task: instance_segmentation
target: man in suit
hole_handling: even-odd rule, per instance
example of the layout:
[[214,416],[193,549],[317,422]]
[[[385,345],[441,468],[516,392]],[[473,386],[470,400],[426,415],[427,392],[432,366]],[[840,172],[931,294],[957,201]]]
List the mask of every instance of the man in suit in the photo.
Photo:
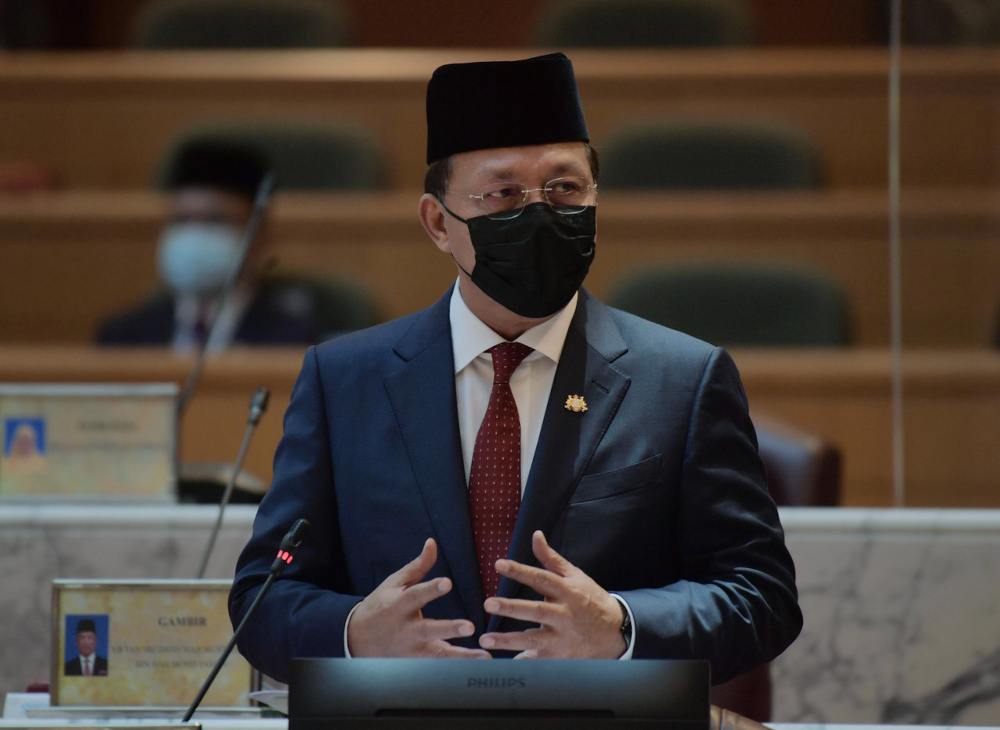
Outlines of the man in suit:
[[[243,145],[219,141],[193,139],[180,148],[167,171],[165,185],[170,194],[168,221],[160,236],[156,263],[165,288],[133,309],[110,318],[99,327],[96,338],[100,345],[166,345],[183,352],[205,344],[215,351],[233,343],[248,345],[282,345],[315,344],[333,333],[337,313],[326,312],[318,287],[299,277],[267,274],[270,253],[266,225],[248,256],[242,274],[223,311],[216,311],[220,292],[237,260],[242,237],[251,215],[258,187],[268,168],[257,150]],[[221,320],[210,341],[206,342],[213,319]]]
[[801,628],[792,565],[767,485],[738,372],[725,351],[602,305],[580,287],[594,254],[597,168],[569,59],[554,54],[524,61],[449,65],[437,69],[428,87],[428,172],[418,214],[433,243],[456,263],[458,284],[431,308],[308,351],[286,415],[272,483],[240,560],[230,599],[232,621],[240,621],[265,578],[282,534],[301,516],[313,521],[313,532],[283,579],[276,582],[240,641],[241,653],[270,676],[286,679],[288,659],[298,656],[354,656],[702,658],[712,661],[714,681],[722,682],[778,655]]
[[81,619],[77,622],[75,638],[79,656],[66,662],[64,668],[64,676],[108,676],[108,664],[107,659],[96,654],[97,642],[96,626],[93,619]]

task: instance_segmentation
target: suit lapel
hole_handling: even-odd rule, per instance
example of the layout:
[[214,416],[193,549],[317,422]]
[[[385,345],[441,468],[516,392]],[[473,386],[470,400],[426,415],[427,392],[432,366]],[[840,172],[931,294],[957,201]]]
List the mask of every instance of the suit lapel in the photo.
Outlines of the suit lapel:
[[418,319],[394,349],[405,364],[399,372],[385,379],[384,384],[395,414],[420,492],[437,537],[439,546],[469,617],[481,631],[486,620],[461,453],[461,444],[457,416],[453,354],[449,317],[450,292]]
[[[536,564],[531,547],[531,535],[538,529],[547,535],[564,510],[594,452],[616,413],[631,380],[611,363],[628,349],[606,307],[581,290],[579,305],[566,339],[546,408],[543,424],[508,554],[511,559],[527,564]],[[498,596],[514,596],[529,590],[504,577],[500,583]],[[577,412],[564,408],[569,395],[583,395],[588,410]],[[487,630],[497,630],[500,619],[492,616]]]

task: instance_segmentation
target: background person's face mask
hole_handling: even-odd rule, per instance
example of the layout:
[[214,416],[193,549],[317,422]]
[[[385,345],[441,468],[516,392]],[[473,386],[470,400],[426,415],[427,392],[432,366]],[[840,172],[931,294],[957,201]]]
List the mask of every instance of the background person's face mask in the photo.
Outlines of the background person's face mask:
[[524,317],[538,318],[550,316],[565,306],[579,289],[588,272],[595,253],[596,221],[596,207],[590,206],[580,213],[568,215],[556,213],[548,203],[533,203],[525,207],[517,218],[496,221],[484,215],[464,220],[445,208],[452,216],[468,225],[476,257],[476,263],[471,273],[465,272],[486,295],[509,310]]
[[171,224],[162,232],[158,248],[158,268],[162,279],[175,291],[205,296],[217,294],[221,291],[231,271],[237,264],[241,239],[240,232],[229,224],[190,222]]

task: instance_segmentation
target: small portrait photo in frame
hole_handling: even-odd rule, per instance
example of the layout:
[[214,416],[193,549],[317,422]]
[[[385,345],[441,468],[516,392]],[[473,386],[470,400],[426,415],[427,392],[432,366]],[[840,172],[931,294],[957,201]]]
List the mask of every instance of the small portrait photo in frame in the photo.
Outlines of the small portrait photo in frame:
[[8,417],[3,419],[3,457],[5,470],[27,473],[44,469],[47,448],[46,439],[46,422],[44,417],[36,416],[34,417]]
[[109,630],[110,622],[108,614],[81,615],[71,614],[65,617],[65,633],[66,639],[64,653],[64,676],[97,677],[107,677],[109,672],[108,664]]

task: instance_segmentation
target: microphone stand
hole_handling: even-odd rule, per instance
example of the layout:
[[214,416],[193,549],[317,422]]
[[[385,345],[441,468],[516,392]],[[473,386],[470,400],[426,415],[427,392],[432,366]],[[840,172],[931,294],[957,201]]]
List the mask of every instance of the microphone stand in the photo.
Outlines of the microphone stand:
[[241,469],[246,456],[251,438],[267,406],[270,391],[265,387],[260,385],[255,392],[251,402],[248,424],[235,464],[231,472],[220,504],[216,521],[197,573],[197,579],[203,578],[211,554],[222,524],[224,512],[231,498],[236,479]]
[[274,582],[292,561],[310,529],[310,523],[304,519],[299,519],[284,537],[264,583],[251,604],[209,676],[185,714],[181,722],[188,723],[217,676],[257,607]]
[[182,416],[199,382],[207,354],[207,345],[212,339],[217,330],[221,320],[220,314],[223,310],[240,276],[252,243],[258,233],[265,212],[274,188],[275,178],[273,172],[268,172],[259,184],[252,213],[242,239],[236,265],[230,272],[220,294],[212,321],[204,341],[198,344],[195,362],[177,402],[177,412],[178,428]]

